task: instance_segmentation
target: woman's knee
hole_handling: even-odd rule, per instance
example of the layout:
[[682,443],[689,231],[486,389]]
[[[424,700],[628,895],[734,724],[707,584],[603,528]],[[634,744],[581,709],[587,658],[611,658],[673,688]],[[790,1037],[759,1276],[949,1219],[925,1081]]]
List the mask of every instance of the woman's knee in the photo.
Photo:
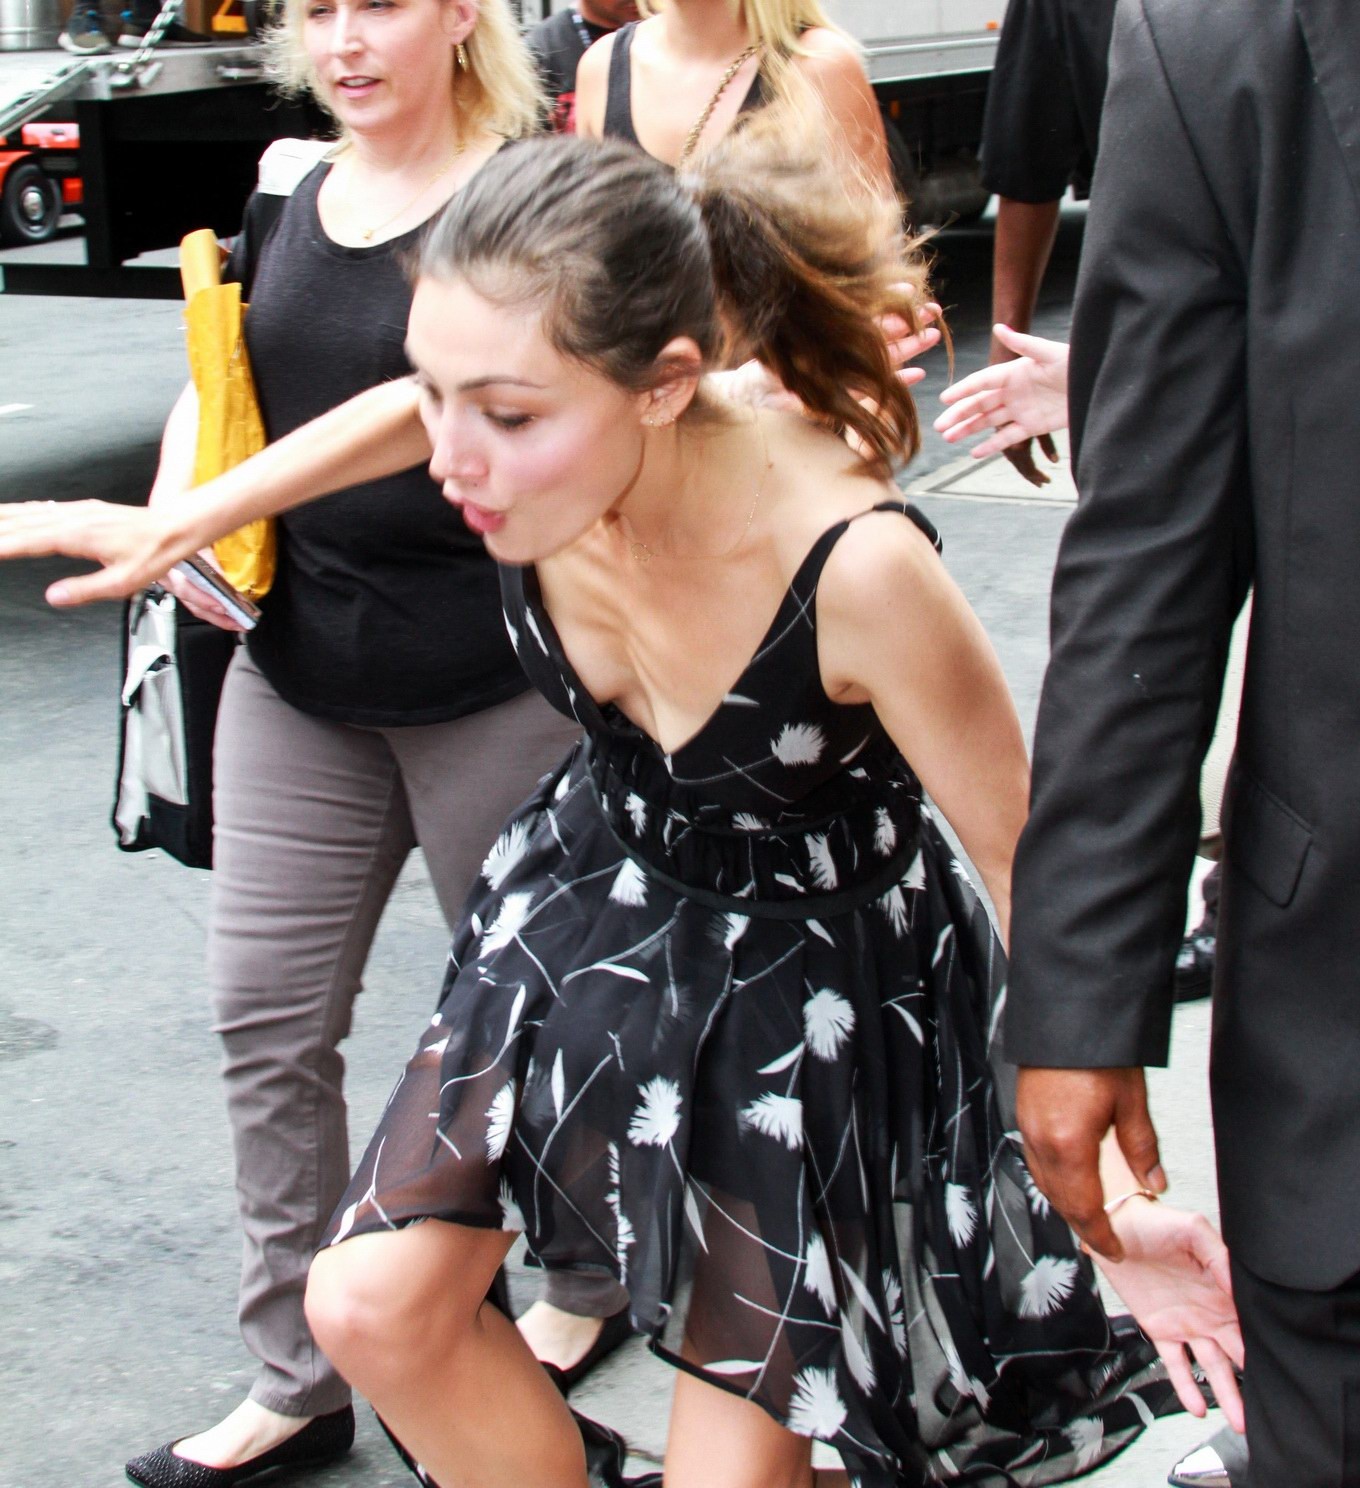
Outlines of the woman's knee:
[[438,1231],[457,1231],[457,1227],[430,1223],[391,1232],[356,1236],[320,1252],[312,1261],[305,1298],[307,1322],[318,1345],[340,1372],[364,1389],[413,1370],[423,1370],[431,1360],[449,1361],[472,1334],[486,1289],[471,1279],[480,1266],[458,1264],[451,1252],[457,1243]]
[[424,1295],[403,1272],[400,1259],[385,1242],[398,1240],[399,1236],[375,1235],[355,1238],[317,1254],[310,1268],[305,1299],[306,1318],[316,1343],[339,1370],[351,1379],[359,1362],[386,1371],[395,1357],[419,1355],[435,1298]]

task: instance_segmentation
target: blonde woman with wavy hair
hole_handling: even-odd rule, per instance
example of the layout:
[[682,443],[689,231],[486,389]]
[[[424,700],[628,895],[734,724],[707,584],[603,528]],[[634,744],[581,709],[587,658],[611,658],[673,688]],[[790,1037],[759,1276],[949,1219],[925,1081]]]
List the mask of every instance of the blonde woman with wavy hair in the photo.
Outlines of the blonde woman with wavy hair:
[[801,110],[824,109],[831,139],[842,147],[846,169],[859,172],[871,188],[890,192],[893,188],[883,124],[857,42],[830,20],[818,0],[639,0],[644,19],[597,42],[580,62],[577,83],[577,130],[587,137],[627,139],[663,162],[682,167],[712,148],[743,116],[777,97]]
[[[275,1469],[319,1466],[348,1452],[355,1428],[349,1389],[314,1342],[301,1306],[307,1267],[324,1222],[350,1176],[342,1054],[371,941],[403,862],[419,842],[441,910],[451,918],[470,889],[497,827],[574,733],[530,690],[503,631],[495,566],[417,460],[375,481],[347,471],[344,490],[279,522],[279,568],[259,625],[236,654],[222,695],[215,758],[216,835],[207,963],[215,1023],[221,1036],[244,1246],[239,1301],[241,1336],[259,1364],[248,1398],[210,1430],[164,1444],[128,1463],[128,1476],[146,1488],[228,1488]],[[505,0],[289,0],[272,41],[277,80],[289,91],[310,93],[337,121],[339,142],[279,182],[296,143],[268,155],[229,266],[250,303],[245,337],[271,443],[372,386],[409,376],[403,343],[411,296],[405,267],[429,221],[506,143],[536,130],[542,112],[535,72]],[[191,481],[198,412],[191,387],[171,412],[152,505],[179,504]],[[210,621],[233,629],[225,614],[170,579],[182,603]]]
[[[475,23],[462,42],[466,65],[460,65],[456,51],[450,71],[450,94],[460,127],[466,131],[487,131],[508,140],[532,133],[540,124],[542,105],[534,63],[521,41],[518,26],[504,0],[483,0],[473,8]],[[267,37],[271,61],[270,73],[278,89],[290,95],[310,94],[328,108],[324,87],[306,42],[307,20],[315,8],[315,0],[285,0],[282,18]],[[338,117],[343,136],[348,133],[343,117]]]

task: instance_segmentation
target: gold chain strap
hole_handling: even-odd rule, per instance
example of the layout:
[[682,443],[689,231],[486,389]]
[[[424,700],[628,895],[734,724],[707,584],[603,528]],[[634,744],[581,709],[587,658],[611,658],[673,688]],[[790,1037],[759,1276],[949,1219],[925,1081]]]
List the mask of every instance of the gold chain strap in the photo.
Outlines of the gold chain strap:
[[697,146],[698,142],[718,103],[740,68],[754,55],[761,51],[758,43],[749,46],[728,66],[708,103],[686,136],[677,164],[677,170],[683,169]]

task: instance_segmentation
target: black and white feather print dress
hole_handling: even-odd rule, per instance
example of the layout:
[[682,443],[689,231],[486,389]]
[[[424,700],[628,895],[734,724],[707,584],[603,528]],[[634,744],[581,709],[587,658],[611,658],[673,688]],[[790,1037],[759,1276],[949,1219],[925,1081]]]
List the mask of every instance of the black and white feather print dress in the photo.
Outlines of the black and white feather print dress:
[[442,1001],[333,1220],[325,1242],[427,1218],[522,1231],[542,1265],[614,1274],[628,1287],[635,1325],[665,1359],[758,1403],[788,1428],[836,1447],[860,1488],[926,1484],[1037,1485],[1077,1476],[1104,1461],[1176,1401],[1149,1343],[1105,1318],[1089,1263],[1033,1184],[1001,1114],[989,1056],[1003,992],[1004,958],[976,893],[940,834],[913,774],[868,706],[833,705],[820,686],[815,628],[818,576],[844,522],[812,547],[743,676],[695,736],[668,756],[613,706],[597,706],[574,673],[543,606],[533,570],[504,571],[507,622],[526,672],[553,703],[582,722],[586,739],[507,825],[489,854],[455,935]]

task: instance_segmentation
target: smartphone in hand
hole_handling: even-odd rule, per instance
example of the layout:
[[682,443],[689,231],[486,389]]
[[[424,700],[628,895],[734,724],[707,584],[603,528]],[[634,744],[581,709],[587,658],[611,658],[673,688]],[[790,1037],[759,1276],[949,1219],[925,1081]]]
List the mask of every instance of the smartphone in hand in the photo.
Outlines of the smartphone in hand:
[[196,554],[175,564],[174,571],[180,573],[188,582],[221,605],[231,618],[247,630],[253,629],[259,621],[261,612],[253,602],[237,590],[211,565]]

